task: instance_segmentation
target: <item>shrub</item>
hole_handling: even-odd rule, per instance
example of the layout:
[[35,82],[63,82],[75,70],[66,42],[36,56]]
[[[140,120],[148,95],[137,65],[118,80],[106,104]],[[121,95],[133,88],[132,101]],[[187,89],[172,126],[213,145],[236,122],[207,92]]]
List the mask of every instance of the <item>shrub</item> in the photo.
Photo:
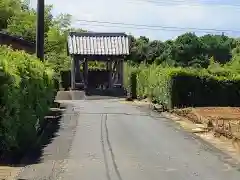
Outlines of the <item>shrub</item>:
[[164,68],[160,66],[153,65],[149,67],[141,65],[138,67],[132,67],[127,65],[125,69],[125,87],[129,87],[128,81],[129,81],[128,77],[134,70],[137,74],[137,93],[138,97],[143,98],[150,97],[153,101],[163,105],[168,108],[180,107],[197,106],[240,106],[240,78],[238,74],[231,70],[222,67],[210,69],[175,68],[173,67]]
[[9,152],[16,154],[24,152],[28,146],[36,140],[37,133],[34,125],[37,123],[38,119],[42,122],[52,102],[56,92],[54,87],[55,83],[53,76],[53,72],[46,63],[40,61],[34,57],[21,51],[14,51],[9,48],[0,46],[0,122],[0,138],[1,142],[0,147],[0,153]]
[[193,73],[185,72],[181,72],[172,77],[172,84],[171,99],[173,106],[177,107],[181,107],[194,106],[192,107],[201,106],[240,106],[240,78],[234,79],[230,79],[232,78],[227,79],[224,77],[217,77],[206,74],[207,75],[201,75]]

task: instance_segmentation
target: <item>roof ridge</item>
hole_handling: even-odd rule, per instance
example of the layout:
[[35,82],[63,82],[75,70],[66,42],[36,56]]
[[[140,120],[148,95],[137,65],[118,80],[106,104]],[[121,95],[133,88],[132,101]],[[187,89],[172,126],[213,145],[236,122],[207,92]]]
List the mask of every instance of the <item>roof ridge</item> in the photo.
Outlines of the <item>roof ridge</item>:
[[126,33],[122,32],[110,32],[112,33],[106,32],[70,32],[69,35],[71,36],[75,36],[73,35],[78,36],[88,36],[93,37],[91,36],[102,37],[116,37],[121,36],[122,38],[122,36],[126,37],[127,35]]

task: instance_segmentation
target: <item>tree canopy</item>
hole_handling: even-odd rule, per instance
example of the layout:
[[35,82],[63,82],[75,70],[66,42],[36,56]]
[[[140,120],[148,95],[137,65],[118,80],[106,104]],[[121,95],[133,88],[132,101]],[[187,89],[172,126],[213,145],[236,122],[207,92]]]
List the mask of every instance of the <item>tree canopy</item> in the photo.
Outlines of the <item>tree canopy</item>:
[[237,40],[224,35],[212,35],[208,34],[201,37],[196,36],[194,33],[185,33],[185,34],[178,36],[175,40],[171,40],[163,42],[158,40],[150,41],[146,37],[134,38],[132,35],[130,39],[131,45],[131,52],[130,59],[135,63],[140,63],[142,62],[150,64],[154,63],[159,64],[165,63],[169,65],[187,67],[185,66],[202,67],[206,67],[210,64],[210,60],[211,56],[217,63],[224,64],[230,61],[232,57],[232,52],[237,46]]
[[[240,52],[240,40],[223,35],[215,35],[207,34],[200,37],[191,32],[189,32],[179,36],[173,40],[169,40],[164,42],[159,40],[151,40],[144,36],[137,38],[133,36],[129,36],[130,42],[130,53],[128,60],[136,64],[144,63],[147,64],[153,64],[171,66],[180,66],[184,67],[191,66],[197,68],[207,68],[210,64],[210,59],[213,59],[215,63],[223,64],[227,64],[232,60],[236,61],[236,56],[239,56]],[[73,29],[71,26],[71,14],[60,14],[59,16],[55,17],[51,14],[52,6],[47,5],[45,9],[45,54],[46,60],[50,62],[58,72],[64,69],[69,69],[70,61],[67,55],[66,42],[68,33],[73,30],[78,31],[85,31],[81,29]],[[2,0],[0,3],[0,29],[14,35],[20,36],[30,41],[35,41],[36,31],[36,10],[30,8],[28,4],[18,0]]]

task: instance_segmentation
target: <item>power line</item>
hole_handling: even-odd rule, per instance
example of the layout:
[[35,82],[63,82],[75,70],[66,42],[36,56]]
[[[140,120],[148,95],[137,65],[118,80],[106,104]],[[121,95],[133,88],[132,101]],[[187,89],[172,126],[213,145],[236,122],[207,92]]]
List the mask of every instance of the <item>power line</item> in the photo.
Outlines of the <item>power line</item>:
[[[160,31],[158,30],[165,31],[176,31],[178,32],[182,30],[174,29],[170,29],[166,30],[168,29],[158,28],[150,28],[144,27],[146,28],[142,27],[139,27],[127,26],[123,28],[125,28],[133,29],[152,30],[156,30]],[[86,24],[80,23],[80,25],[86,26],[90,26],[103,27],[118,28],[122,28],[124,27],[122,26],[113,25],[97,24]]]
[[[155,25],[137,24],[125,23],[115,22],[103,21],[89,20],[85,20],[75,19],[76,22],[78,22],[91,23],[86,25],[90,25],[95,26],[97,22],[97,26],[114,27],[112,25],[119,27],[131,28],[138,29],[142,29],[157,30],[174,31],[192,31],[190,30],[197,32],[220,32],[218,33],[227,32],[233,32],[240,33],[240,30],[221,29],[217,29],[201,28],[184,27],[166,26]],[[94,22],[95,24],[95,25],[93,24]],[[109,26],[106,26],[107,25]]]
[[[210,34],[214,33],[216,34],[231,33],[229,32],[222,32],[214,31],[216,32],[212,31],[200,31],[194,30],[196,31],[192,31],[185,29],[187,30],[174,29],[170,29],[158,28],[152,29],[154,28],[147,28],[141,27],[143,28],[128,26],[130,27],[125,27],[124,28],[131,29],[146,30],[157,31],[161,31],[176,32],[196,32]],[[108,25],[100,24],[86,24],[80,23],[80,25],[85,26],[101,27],[117,28],[122,28],[124,27],[123,26]]]
[[169,4],[186,5],[195,5],[199,6],[204,5],[209,5],[218,7],[219,6],[227,6],[236,7],[240,7],[240,4],[231,4],[221,3],[214,1],[203,1],[193,2],[186,0],[173,0],[169,1],[163,0],[131,0],[134,2],[147,2],[157,4]]
[[169,1],[161,0],[158,1],[154,0],[124,0],[127,2],[136,4],[137,3],[151,3],[155,5],[156,6],[167,6],[172,5],[187,6],[194,7],[192,6],[199,7],[205,5],[206,5],[216,8],[224,8],[229,7],[240,8],[240,4],[217,4],[216,2],[214,3],[211,1],[200,1],[200,3],[187,1],[185,0],[173,0]]

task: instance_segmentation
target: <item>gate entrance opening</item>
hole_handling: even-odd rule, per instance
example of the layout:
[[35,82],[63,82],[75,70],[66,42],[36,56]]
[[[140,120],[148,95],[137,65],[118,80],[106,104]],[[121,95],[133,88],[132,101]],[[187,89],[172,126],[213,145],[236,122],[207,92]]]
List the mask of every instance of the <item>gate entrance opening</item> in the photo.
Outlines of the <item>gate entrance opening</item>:
[[[129,41],[128,36],[124,33],[84,33],[70,32],[68,39],[68,54],[72,57],[71,66],[71,89],[76,90],[76,89],[83,90],[90,90],[97,89],[100,87],[110,90],[114,88],[123,88],[123,70],[124,60],[129,53]],[[89,63],[94,61],[100,62],[105,65],[105,69],[101,70],[89,70]]]

